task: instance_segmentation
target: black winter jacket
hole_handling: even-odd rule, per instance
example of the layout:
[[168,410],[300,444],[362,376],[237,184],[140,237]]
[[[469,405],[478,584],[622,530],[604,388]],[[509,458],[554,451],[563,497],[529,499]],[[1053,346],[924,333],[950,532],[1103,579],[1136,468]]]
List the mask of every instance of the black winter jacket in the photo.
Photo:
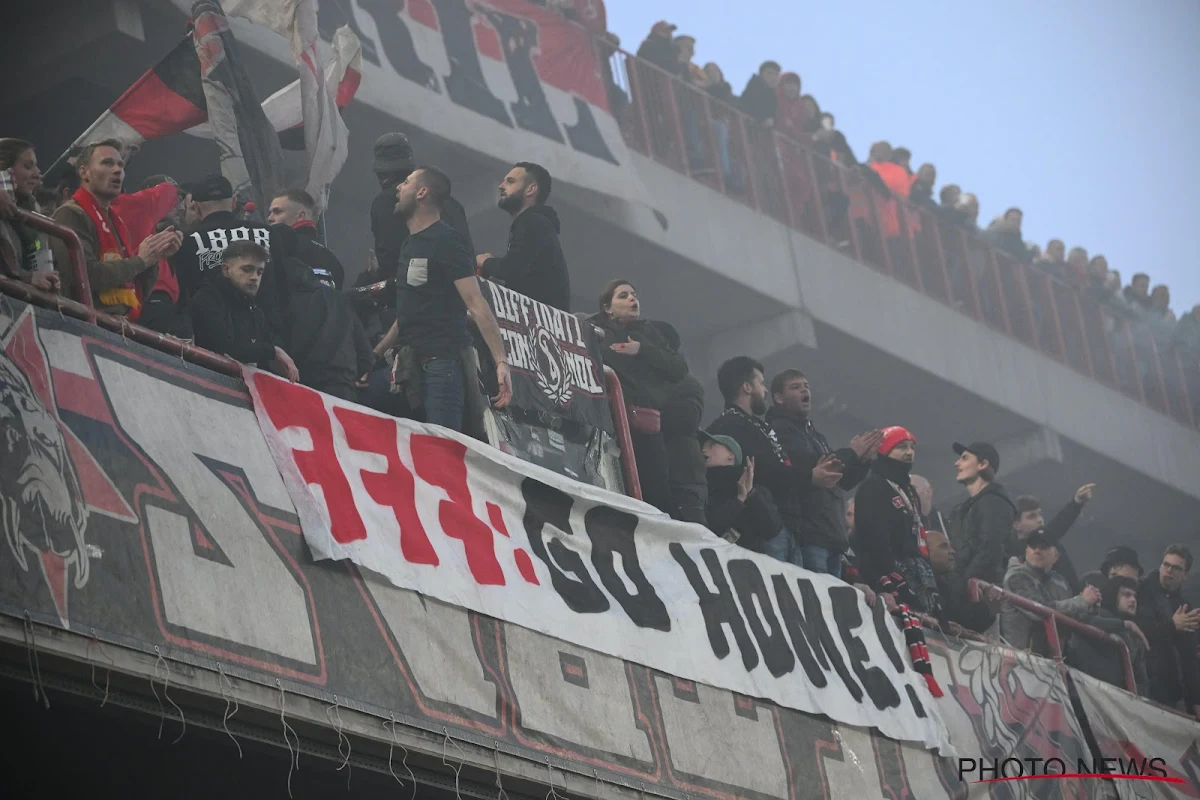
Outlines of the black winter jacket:
[[[871,465],[870,474],[855,495],[855,547],[861,581],[872,587],[877,586],[880,578],[897,571],[897,560],[921,556],[920,543],[915,525],[919,526],[919,500],[910,480],[910,465],[881,456]],[[901,488],[899,492],[892,483]]]
[[506,255],[488,258],[483,264],[480,273],[483,277],[503,283],[508,288],[550,306],[566,311],[570,311],[570,281],[567,266],[559,238],[560,222],[554,209],[545,205],[534,205],[516,216],[511,224]]
[[818,546],[835,553],[847,551],[849,545],[845,524],[845,491],[852,490],[868,476],[870,461],[860,460],[851,448],[831,449],[824,435],[817,430],[811,420],[796,420],[773,407],[766,413],[766,420],[772,427],[796,469],[811,471],[824,455],[834,453],[846,468],[836,488],[827,489],[811,485],[811,478],[807,486],[799,491],[799,500],[802,517],[800,529],[794,531],[800,544]]
[[1147,670],[1151,698],[1166,705],[1173,705],[1183,698],[1188,709],[1200,703],[1200,663],[1197,656],[1197,634],[1177,631],[1172,620],[1173,614],[1184,602],[1181,592],[1168,592],[1162,587],[1158,571],[1153,571],[1143,579],[1139,588],[1136,621],[1149,641],[1150,649],[1147,658]]
[[343,265],[335,255],[317,240],[317,228],[310,224],[294,228],[297,235],[295,255],[310,268],[319,281],[338,290],[343,289],[345,272]]
[[755,552],[763,552],[764,543],[778,534],[782,527],[782,521],[769,489],[756,485],[743,501],[738,498],[738,483],[743,472],[743,467],[726,466],[707,468],[708,500],[706,512],[708,527],[717,535]]
[[[1056,516],[1045,525],[1044,532],[1047,539],[1058,545],[1059,557],[1054,570],[1066,579],[1073,592],[1077,593],[1081,588],[1078,575],[1061,540],[1077,520],[1083,508],[1072,499],[1059,512]],[[1024,560],[1025,544],[1010,533],[1006,550],[1007,556]]]
[[[620,380],[627,405],[661,409],[669,399],[672,385],[688,374],[687,364],[683,356],[670,346],[670,342],[657,325],[644,320],[636,320],[624,325],[602,312],[589,318],[592,323],[604,332],[600,347],[605,364],[613,368]],[[610,345],[637,340],[642,345],[637,355],[622,354],[611,350]]]
[[294,261],[287,266],[289,283],[288,326],[285,350],[293,359],[300,374],[300,382],[307,386],[342,397],[354,397],[356,378],[369,372],[374,364],[374,354],[361,323],[346,297],[321,282],[305,264]]
[[[395,213],[396,198],[396,184],[390,184],[383,187],[372,203],[370,211],[371,230],[374,238],[374,248],[379,266],[378,274],[365,280],[369,283],[396,278],[400,251],[408,237],[409,233],[404,219]],[[449,196],[444,203],[440,219],[462,234],[472,255],[475,253],[464,207],[454,198]]]
[[[1066,658],[1068,665],[1093,677],[1121,688],[1125,688],[1123,661],[1117,648],[1082,635],[1071,634],[1066,643]],[[1108,609],[1100,608],[1095,614],[1083,621],[1105,632],[1118,637],[1124,641],[1129,651],[1138,694],[1145,696],[1149,691],[1146,663],[1147,652],[1140,638],[1125,629],[1123,619]]]
[[[764,487],[769,490],[786,528],[793,534],[802,527],[801,491],[812,486],[811,467],[807,469],[793,465],[778,438],[765,422],[760,420],[761,429],[742,409],[731,405],[707,427],[710,434],[731,436],[738,442],[745,458],[755,458],[755,487]],[[778,447],[778,454],[772,444],[772,440]]]
[[229,356],[242,363],[256,365],[264,369],[272,367],[277,337],[268,323],[267,316],[255,300],[238,291],[229,280],[222,277],[211,280],[192,297],[189,308],[193,323],[196,344],[209,350]]
[[763,122],[776,116],[778,104],[778,97],[775,89],[771,88],[757,73],[750,78],[740,98],[740,104],[741,110],[759,122]]
[[964,585],[969,578],[979,578],[998,586],[1004,577],[1006,566],[1006,545],[1011,535],[1012,525],[1017,516],[1017,508],[1001,484],[993,482],[989,484],[978,494],[965,500],[953,509],[946,521],[948,535],[957,555],[956,576]]

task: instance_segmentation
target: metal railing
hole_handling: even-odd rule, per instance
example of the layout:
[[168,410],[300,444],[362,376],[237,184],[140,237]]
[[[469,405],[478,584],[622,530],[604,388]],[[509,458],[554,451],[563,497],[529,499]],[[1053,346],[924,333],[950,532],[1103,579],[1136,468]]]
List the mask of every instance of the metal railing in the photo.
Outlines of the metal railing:
[[1200,428],[1200,355],[1169,343],[1147,323],[1096,293],[1017,261],[933,208],[916,205],[877,188],[862,169],[847,168],[819,152],[813,141],[802,142],[767,127],[715,96],[625,52],[599,42],[611,107],[630,148],[849,256],[1190,427]]
[[14,211],[16,220],[40,232],[63,241],[68,253],[71,272],[79,295],[76,299],[88,308],[93,308],[91,288],[82,246],[77,234],[69,228],[56,222],[52,219],[37,213],[18,208]]
[[977,578],[968,580],[968,595],[971,602],[981,602],[986,593],[994,597],[1000,597],[1006,602],[1042,619],[1051,656],[1061,668],[1066,669],[1058,627],[1060,624],[1076,634],[1102,642],[1118,651],[1121,657],[1125,688],[1137,696],[1138,692],[1128,646],[1120,638],[1106,633],[1095,627],[1069,617],[1055,610]]

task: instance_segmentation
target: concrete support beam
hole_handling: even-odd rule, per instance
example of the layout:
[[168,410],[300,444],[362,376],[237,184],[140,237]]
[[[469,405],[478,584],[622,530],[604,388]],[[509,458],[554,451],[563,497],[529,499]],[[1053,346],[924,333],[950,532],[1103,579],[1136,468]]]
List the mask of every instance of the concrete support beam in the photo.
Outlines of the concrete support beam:
[[815,350],[817,346],[815,327],[812,319],[806,312],[791,310],[766,319],[713,335],[706,343],[701,352],[688,352],[692,373],[715,378],[718,368],[723,361],[738,355],[749,355],[765,363],[773,356],[799,345]]

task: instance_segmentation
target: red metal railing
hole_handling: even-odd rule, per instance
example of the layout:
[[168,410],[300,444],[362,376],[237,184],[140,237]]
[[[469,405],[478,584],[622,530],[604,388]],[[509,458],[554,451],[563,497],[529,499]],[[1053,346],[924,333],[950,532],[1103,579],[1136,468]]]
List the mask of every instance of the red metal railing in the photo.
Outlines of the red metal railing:
[[[15,215],[17,220],[42,233],[63,240],[68,252],[70,267],[79,295],[77,299],[87,307],[92,308],[93,304],[89,277],[81,243],[75,232],[45,216],[17,208]],[[58,269],[62,269],[61,264]]]
[[1066,670],[1058,628],[1060,624],[1075,633],[1104,643],[1116,649],[1121,654],[1125,688],[1134,694],[1138,693],[1129,651],[1125,642],[1096,628],[1069,617],[1055,610],[982,580],[973,578],[968,583],[970,600],[975,603],[983,600],[985,594],[1001,597],[1007,602],[1042,619],[1052,656],[1062,669]]
[[639,500],[643,499],[640,487],[640,482],[621,383],[619,377],[611,367],[605,366],[604,370],[607,395],[617,437],[617,443],[622,456],[621,460],[625,487],[625,494]]
[[849,169],[826,158],[812,142],[801,142],[766,127],[711,94],[631,55],[604,45],[599,52],[608,58],[612,79],[609,96],[624,92],[629,102],[616,104],[624,137],[631,148],[852,257],[941,302],[1190,427],[1200,427],[1200,360],[1195,353],[1164,343],[1145,322],[1105,299],[1014,259],[932,210],[879,191],[860,169]]

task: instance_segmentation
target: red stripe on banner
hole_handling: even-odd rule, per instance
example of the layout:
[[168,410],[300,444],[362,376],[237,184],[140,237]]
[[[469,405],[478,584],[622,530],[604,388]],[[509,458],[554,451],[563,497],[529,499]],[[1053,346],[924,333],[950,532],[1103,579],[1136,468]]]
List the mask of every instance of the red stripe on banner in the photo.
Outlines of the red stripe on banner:
[[345,108],[353,99],[361,83],[361,73],[354,69],[348,68],[337,88],[336,101],[337,108]]
[[482,56],[503,62],[504,56],[499,36],[493,27],[482,18],[477,16],[472,26],[475,44],[478,51]]
[[96,380],[78,375],[61,369],[53,368],[52,372],[57,402],[60,408],[109,425],[114,425],[107,401],[99,384]]
[[207,110],[198,107],[168,87],[154,72],[147,74],[134,91],[130,91],[113,105],[112,112],[147,140],[182,132],[207,120]]
[[413,21],[431,29],[438,30],[439,26],[436,12],[429,0],[408,0],[407,7],[408,15]]

